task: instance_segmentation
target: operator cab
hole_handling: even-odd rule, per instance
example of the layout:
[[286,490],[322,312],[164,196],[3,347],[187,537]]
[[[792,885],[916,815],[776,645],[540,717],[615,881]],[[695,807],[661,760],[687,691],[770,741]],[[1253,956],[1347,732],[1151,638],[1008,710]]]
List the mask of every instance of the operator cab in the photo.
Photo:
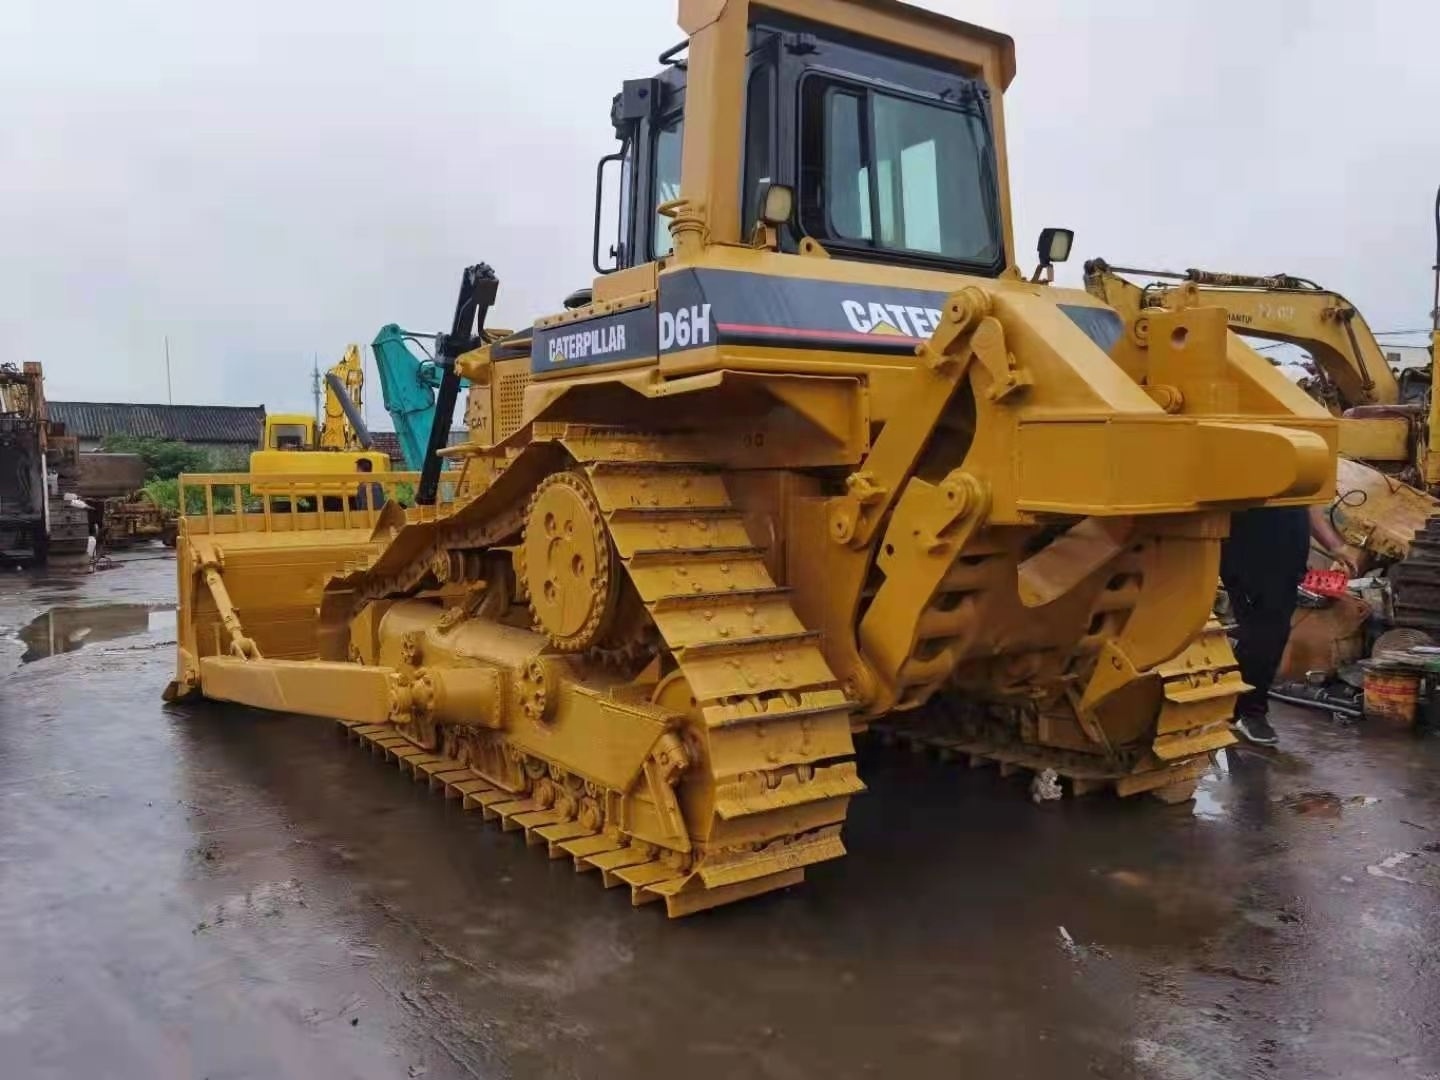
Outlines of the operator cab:
[[[808,237],[834,257],[875,261],[997,277],[1006,267],[1005,233],[989,87],[945,60],[763,10],[749,29],[741,179],[742,238],[751,238],[759,224],[773,226],[775,247],[793,254]],[[612,120],[621,148],[601,161],[596,190],[595,268],[601,275],[663,258],[673,251],[668,219],[659,208],[680,196],[687,67],[683,42],[659,57],[666,67],[653,78],[626,81],[612,106]],[[607,195],[607,165],[620,165],[619,192]],[[616,220],[613,239],[602,256],[602,217]]]
[[288,414],[267,416],[265,424],[265,435],[261,448],[279,451],[303,451],[313,449],[314,443],[314,420],[302,414]]

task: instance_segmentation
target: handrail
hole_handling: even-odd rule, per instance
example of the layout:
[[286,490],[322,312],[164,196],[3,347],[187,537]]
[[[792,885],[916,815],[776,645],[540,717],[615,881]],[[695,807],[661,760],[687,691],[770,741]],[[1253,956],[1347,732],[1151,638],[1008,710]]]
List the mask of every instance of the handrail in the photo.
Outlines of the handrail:
[[250,485],[256,482],[265,483],[294,483],[306,485],[318,483],[345,485],[353,485],[361,480],[386,484],[416,483],[420,475],[419,471],[359,472],[280,472],[236,472],[203,472],[181,473],[180,480],[193,483],[230,484]]
[[[368,493],[371,485],[379,485],[387,502],[412,495],[421,475],[417,472],[351,473],[270,473],[226,472],[222,473],[182,473],[178,478],[179,516],[187,532],[201,534],[244,532],[303,532],[337,530],[373,529],[383,505],[358,505],[362,489]],[[441,475],[440,505],[455,501],[463,473]],[[198,488],[203,508],[192,509],[197,498],[189,493]]]

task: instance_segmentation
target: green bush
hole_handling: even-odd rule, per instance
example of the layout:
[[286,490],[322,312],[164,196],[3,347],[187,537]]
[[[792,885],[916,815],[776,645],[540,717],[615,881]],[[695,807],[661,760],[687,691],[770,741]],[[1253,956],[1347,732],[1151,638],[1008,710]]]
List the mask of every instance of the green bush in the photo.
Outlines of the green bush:
[[178,511],[178,479],[159,480],[148,480],[143,487],[143,490],[157,506],[166,511]]
[[[179,512],[179,482],[176,478],[148,481],[143,489],[158,506],[169,511]],[[235,499],[233,485],[214,486],[212,495],[213,509],[219,513],[233,513]],[[205,490],[203,486],[187,484],[185,514],[196,515],[205,513]],[[241,486],[240,496],[247,509],[261,510],[258,497],[252,497],[248,486]]]
[[183,472],[203,472],[212,468],[210,454],[204,449],[179,442],[126,435],[109,435],[102,440],[101,449],[106,452],[139,454],[145,464],[147,481],[161,481],[172,480]]
[[217,472],[246,473],[250,471],[250,451],[246,449],[231,448],[209,450],[208,471]]
[[[160,508],[180,513],[178,476],[182,473],[249,473],[249,452],[241,449],[207,450],[178,442],[114,434],[102,440],[102,449],[108,452],[139,454],[145,460],[147,476],[143,489]],[[214,485],[212,498],[214,512],[233,513],[235,498],[233,485]],[[187,485],[185,515],[205,514],[204,485]],[[406,482],[395,485],[394,496],[404,506],[414,505],[415,484]],[[241,486],[240,497],[247,511],[263,512],[263,501],[246,486]],[[302,512],[315,509],[313,498],[302,497],[297,506]],[[277,500],[271,507],[278,510],[283,500]],[[358,473],[355,478],[357,489],[361,479]]]

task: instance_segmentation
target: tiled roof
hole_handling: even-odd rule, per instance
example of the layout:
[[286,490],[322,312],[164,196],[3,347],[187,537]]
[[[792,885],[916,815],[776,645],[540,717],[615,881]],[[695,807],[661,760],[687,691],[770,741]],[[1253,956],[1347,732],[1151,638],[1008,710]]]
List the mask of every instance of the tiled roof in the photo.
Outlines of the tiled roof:
[[[398,436],[394,431],[376,430],[370,432],[374,449],[384,452],[390,457],[393,466],[403,470],[405,465],[403,453]],[[452,429],[449,441],[450,446],[460,444],[468,441],[468,430],[464,428]]]
[[403,469],[403,456],[397,434],[392,431],[371,431],[373,449],[386,453],[392,462],[392,466],[397,465]]
[[[48,401],[49,420],[64,424],[66,434],[87,440],[98,440],[113,434],[203,443],[232,443],[254,448],[259,443],[266,415],[264,406],[208,406]],[[393,431],[371,430],[375,448],[386,453],[394,463],[403,467],[403,457],[397,436]],[[451,432],[450,445],[466,441],[468,433],[463,427]]]
[[265,406],[211,406],[48,401],[50,421],[65,424],[66,434],[85,439],[101,439],[108,435],[127,435],[190,442],[243,444],[247,446],[258,445],[264,424]]

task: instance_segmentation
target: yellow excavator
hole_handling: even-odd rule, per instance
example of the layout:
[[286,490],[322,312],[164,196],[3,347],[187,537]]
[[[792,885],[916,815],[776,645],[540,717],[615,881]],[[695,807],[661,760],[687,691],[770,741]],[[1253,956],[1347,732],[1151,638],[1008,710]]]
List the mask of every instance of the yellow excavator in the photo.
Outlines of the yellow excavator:
[[[1145,330],[1093,296],[1050,283],[1073,238],[1062,228],[1041,233],[1038,271],[1021,273],[1012,239],[1003,96],[1016,70],[1008,36],[890,0],[679,0],[684,41],[660,56],[658,73],[624,82],[609,111],[619,146],[597,170],[593,282],[515,333],[486,327],[500,282],[483,262],[464,271],[449,332],[436,339],[437,409],[414,507],[276,514],[248,507],[185,518],[177,563],[180,610],[173,701],[198,696],[332,719],[409,772],[550,853],[678,916],[798,883],[809,865],[844,855],[841,827],[860,782],[851,738],[881,719],[960,754],[1073,787],[1185,800],[1222,746],[1242,683],[1224,633],[1209,617],[1231,511],[1329,500],[1333,491],[1337,419],[1250,350],[1232,348],[1221,307],[1147,312]],[[468,443],[445,446],[462,379],[469,379]],[[441,464],[449,459],[457,493],[441,498]]]
[[[315,495],[314,484],[301,490],[294,487],[298,476],[331,476],[345,489],[354,486],[358,460],[369,460],[373,472],[387,472],[391,466],[386,453],[372,449],[372,441],[361,411],[364,375],[359,345],[350,344],[341,359],[324,376],[324,418],[317,428],[316,419],[307,414],[274,413],[266,415],[260,448],[251,453],[249,467],[257,482],[251,485],[252,493],[274,495]],[[327,491],[336,484],[325,485]]]

